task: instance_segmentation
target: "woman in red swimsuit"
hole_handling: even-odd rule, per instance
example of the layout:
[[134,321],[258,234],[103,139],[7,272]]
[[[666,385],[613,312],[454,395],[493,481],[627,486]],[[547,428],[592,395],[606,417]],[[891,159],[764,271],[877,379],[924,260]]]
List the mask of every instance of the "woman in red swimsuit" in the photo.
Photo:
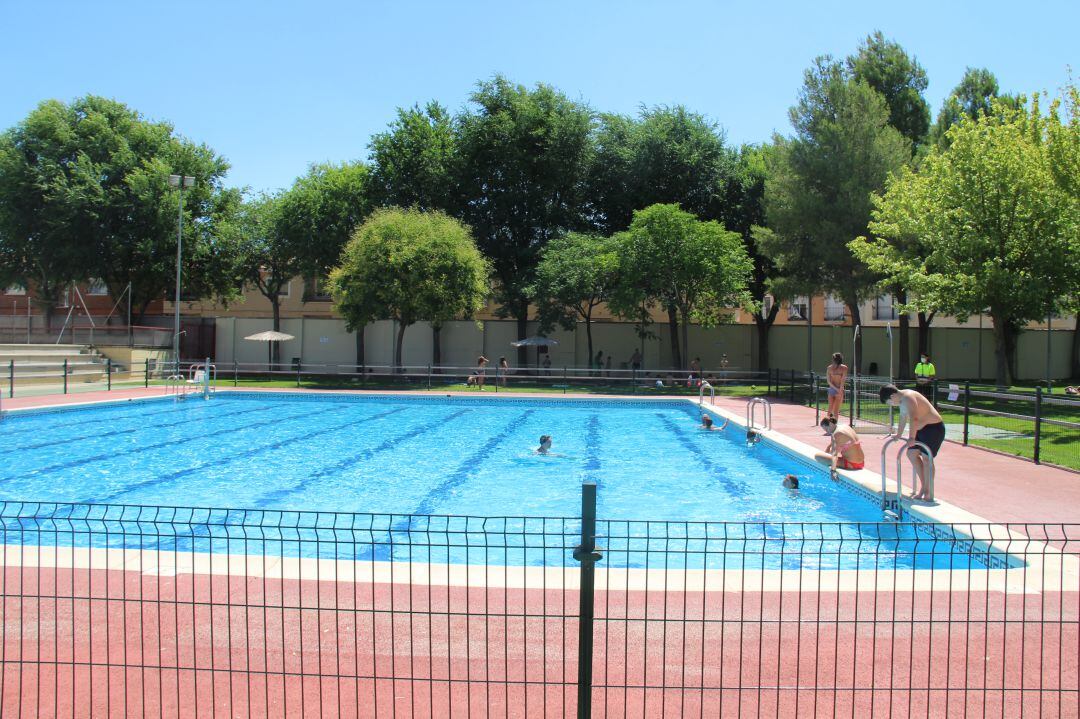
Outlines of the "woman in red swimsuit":
[[861,442],[855,430],[848,426],[839,426],[835,420],[827,417],[820,422],[824,431],[830,435],[830,443],[825,452],[817,452],[814,459],[830,465],[831,469],[860,470],[865,467],[865,454],[861,446]]

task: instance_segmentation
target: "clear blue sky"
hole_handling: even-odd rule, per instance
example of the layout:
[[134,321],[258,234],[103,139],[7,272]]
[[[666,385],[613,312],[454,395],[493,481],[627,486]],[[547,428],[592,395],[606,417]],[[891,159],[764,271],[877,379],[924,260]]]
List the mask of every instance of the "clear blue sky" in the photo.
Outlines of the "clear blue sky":
[[548,83],[602,111],[633,113],[642,105],[683,104],[721,124],[732,143],[765,141],[773,131],[788,132],[787,110],[796,97],[804,69],[817,54],[848,55],[875,28],[902,44],[926,68],[930,83],[927,95],[934,113],[968,65],[989,67],[1008,92],[1056,91],[1067,79],[1067,67],[1080,65],[1080,2],[769,2],[511,1],[349,2],[222,0],[65,2],[0,0],[5,29],[0,46],[0,129],[15,125],[42,99],[70,100],[90,92],[121,100],[151,119],[171,121],[182,135],[209,145],[232,162],[229,183],[261,190],[286,187],[313,162],[365,159],[371,135],[384,129],[398,107],[434,99],[457,111],[477,82],[500,72],[520,84]]

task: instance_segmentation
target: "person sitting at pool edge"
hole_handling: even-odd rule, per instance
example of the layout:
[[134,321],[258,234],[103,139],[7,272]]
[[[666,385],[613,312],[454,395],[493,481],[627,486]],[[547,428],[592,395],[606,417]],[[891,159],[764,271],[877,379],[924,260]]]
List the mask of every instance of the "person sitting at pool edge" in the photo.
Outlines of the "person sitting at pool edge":
[[783,483],[783,487],[787,489],[792,489],[797,490],[799,487],[799,480],[795,475],[791,474],[787,474],[784,478]]
[[539,440],[540,446],[534,451],[538,454],[546,455],[550,451],[552,443],[552,439],[550,435],[542,435]]
[[820,424],[822,428],[830,437],[830,442],[825,451],[815,453],[816,460],[830,465],[832,472],[837,469],[854,470],[862,470],[865,465],[865,454],[861,446],[861,441],[853,427],[847,426],[840,426],[833,418],[826,417],[821,420]]
[[889,384],[882,387],[879,392],[880,401],[885,404],[901,408],[895,437],[901,438],[905,428],[910,424],[907,454],[918,479],[919,491],[913,493],[910,498],[930,502],[934,500],[934,477],[927,472],[929,462],[922,448],[915,447],[915,442],[921,442],[928,447],[932,456],[936,457],[946,435],[946,429],[942,418],[929,400],[916,390],[900,390],[896,386]]

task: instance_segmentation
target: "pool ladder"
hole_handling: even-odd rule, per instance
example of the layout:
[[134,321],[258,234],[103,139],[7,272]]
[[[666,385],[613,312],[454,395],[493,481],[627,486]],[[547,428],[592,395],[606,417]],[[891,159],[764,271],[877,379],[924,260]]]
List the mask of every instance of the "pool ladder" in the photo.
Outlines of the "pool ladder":
[[[747,431],[756,430],[772,430],[771,411],[771,405],[768,400],[760,397],[755,397],[748,400],[746,406],[746,427]],[[757,407],[762,406],[762,420],[763,424],[759,426],[756,423]]]
[[[903,517],[903,464],[902,460],[908,447],[904,438],[891,435],[882,445],[880,458],[882,487],[881,494],[881,504],[885,519],[893,521],[901,521]],[[895,500],[891,503],[888,496],[886,484],[888,479],[886,462],[888,447],[897,442],[903,442],[904,446],[899,447],[895,455],[896,471],[896,493]],[[935,472],[934,457],[930,449],[925,443],[916,441],[912,448],[920,448],[929,461],[927,469],[929,484],[933,485]],[[914,488],[916,478],[913,468],[912,487]]]
[[715,388],[707,381],[702,381],[702,382],[699,388],[699,406],[704,405],[704,394],[707,388],[710,395],[710,403],[715,406]]

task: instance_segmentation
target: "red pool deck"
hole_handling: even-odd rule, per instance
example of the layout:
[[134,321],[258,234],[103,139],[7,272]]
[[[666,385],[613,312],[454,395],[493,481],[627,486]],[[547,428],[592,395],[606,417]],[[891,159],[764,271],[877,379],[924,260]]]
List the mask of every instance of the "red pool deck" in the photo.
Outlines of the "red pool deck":
[[[127,550],[86,550],[82,563],[28,556],[22,547],[0,546],[0,717],[462,716],[551,717],[576,714],[577,572],[556,576],[542,585],[500,586],[436,578],[418,581],[403,567],[388,581],[371,581],[350,571],[316,574],[296,560],[265,558],[211,569],[197,566],[154,572],[142,563],[160,554]],[[685,574],[641,588],[598,571],[592,715],[633,717],[972,716],[1080,717],[1080,582],[1071,573],[990,584],[1003,571],[937,572],[929,585],[872,571],[871,584],[844,583],[830,570],[783,571],[780,587],[757,584],[754,575],[730,573],[719,590],[687,590]],[[947,442],[938,463],[937,498],[995,522],[1077,522],[1080,503],[1080,475]],[[778,403],[773,406],[773,429],[818,449],[825,444],[812,409]],[[155,388],[3,400],[4,409],[136,398],[164,394]],[[742,418],[746,400],[717,398],[717,407]],[[876,467],[881,438],[864,437],[871,468]]]

